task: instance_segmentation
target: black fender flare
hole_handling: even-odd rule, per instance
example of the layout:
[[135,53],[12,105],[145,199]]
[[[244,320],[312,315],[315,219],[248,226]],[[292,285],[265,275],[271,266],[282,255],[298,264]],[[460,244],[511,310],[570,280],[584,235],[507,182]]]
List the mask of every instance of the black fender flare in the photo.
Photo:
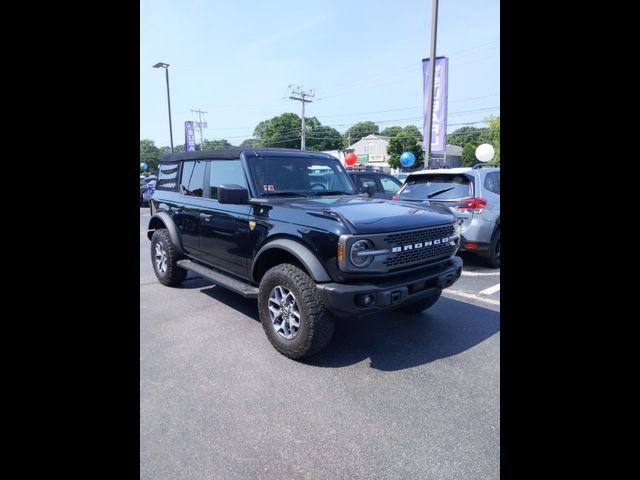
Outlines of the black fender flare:
[[[154,219],[159,219],[165,226],[169,233],[172,242],[177,252],[180,256],[184,255],[179,233],[177,228],[174,222],[170,216],[165,212],[160,211],[156,213],[152,216],[149,223],[150,226]],[[150,240],[155,229],[149,228],[147,235]]]
[[305,268],[315,282],[329,282],[332,280],[318,259],[309,249],[309,248],[300,242],[290,239],[282,238],[278,238],[267,243],[258,251],[253,260],[250,269],[252,281],[255,281],[253,272],[256,264],[263,253],[271,249],[278,248],[286,251],[294,256]]

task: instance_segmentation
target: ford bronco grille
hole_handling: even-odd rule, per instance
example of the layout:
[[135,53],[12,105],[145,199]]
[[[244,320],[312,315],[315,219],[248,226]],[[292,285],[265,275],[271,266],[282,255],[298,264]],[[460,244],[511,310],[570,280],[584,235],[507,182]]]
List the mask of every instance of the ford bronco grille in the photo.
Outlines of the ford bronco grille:
[[446,258],[452,255],[456,249],[458,240],[454,241],[447,240],[454,235],[455,228],[454,225],[446,225],[408,232],[390,234],[382,238],[385,246],[392,249],[392,251],[383,262],[385,266],[392,268],[436,260],[440,258]]

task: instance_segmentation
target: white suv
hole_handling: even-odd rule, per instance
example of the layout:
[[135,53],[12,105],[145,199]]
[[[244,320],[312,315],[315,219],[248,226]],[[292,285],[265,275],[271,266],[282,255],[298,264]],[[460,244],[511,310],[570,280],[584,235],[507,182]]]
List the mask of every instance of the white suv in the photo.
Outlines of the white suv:
[[411,173],[407,178],[403,187],[394,198],[399,200],[427,202],[446,206],[462,220],[462,238],[460,251],[467,251],[484,257],[489,266],[495,268],[500,267],[500,168],[481,164],[474,167],[426,170]]

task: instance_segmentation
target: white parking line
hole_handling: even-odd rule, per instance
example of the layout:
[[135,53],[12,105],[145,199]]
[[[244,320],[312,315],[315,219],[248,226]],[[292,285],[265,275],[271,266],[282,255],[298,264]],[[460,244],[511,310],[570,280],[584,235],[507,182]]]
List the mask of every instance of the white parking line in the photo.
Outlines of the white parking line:
[[500,290],[500,283],[497,284],[479,292],[479,294],[484,295],[490,295]]
[[500,275],[500,271],[494,272],[483,272],[465,271],[463,268],[462,275],[465,276],[498,276]]
[[500,305],[500,301],[484,297],[480,297],[477,295],[461,291],[449,289],[443,290],[442,295],[447,296],[451,295],[452,296],[458,296],[471,299],[478,301],[495,305]]

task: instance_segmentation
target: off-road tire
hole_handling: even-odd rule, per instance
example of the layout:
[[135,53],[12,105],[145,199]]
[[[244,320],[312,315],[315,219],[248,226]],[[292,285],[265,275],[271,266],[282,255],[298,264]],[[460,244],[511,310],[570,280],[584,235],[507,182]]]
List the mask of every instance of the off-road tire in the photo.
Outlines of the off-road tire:
[[[172,241],[169,233],[167,229],[157,229],[154,233],[151,240],[151,258],[154,271],[160,283],[169,286],[176,286],[183,282],[187,275],[187,270],[177,266],[177,262],[180,258]],[[164,262],[160,261],[161,265],[158,264],[161,256],[164,251]]]
[[[258,300],[259,315],[264,330],[274,348],[283,355],[292,359],[299,359],[310,356],[320,351],[330,342],[334,328],[334,319],[324,304],[317,290],[314,282],[309,275],[296,266],[289,264],[280,264],[268,270],[260,282]],[[298,331],[292,339],[287,339],[277,332],[269,313],[270,296],[278,286],[292,293],[300,317]]]
[[411,314],[416,314],[421,312],[429,308],[435,304],[439,299],[441,295],[441,292],[438,293],[421,300],[399,307],[397,311],[404,313]]

